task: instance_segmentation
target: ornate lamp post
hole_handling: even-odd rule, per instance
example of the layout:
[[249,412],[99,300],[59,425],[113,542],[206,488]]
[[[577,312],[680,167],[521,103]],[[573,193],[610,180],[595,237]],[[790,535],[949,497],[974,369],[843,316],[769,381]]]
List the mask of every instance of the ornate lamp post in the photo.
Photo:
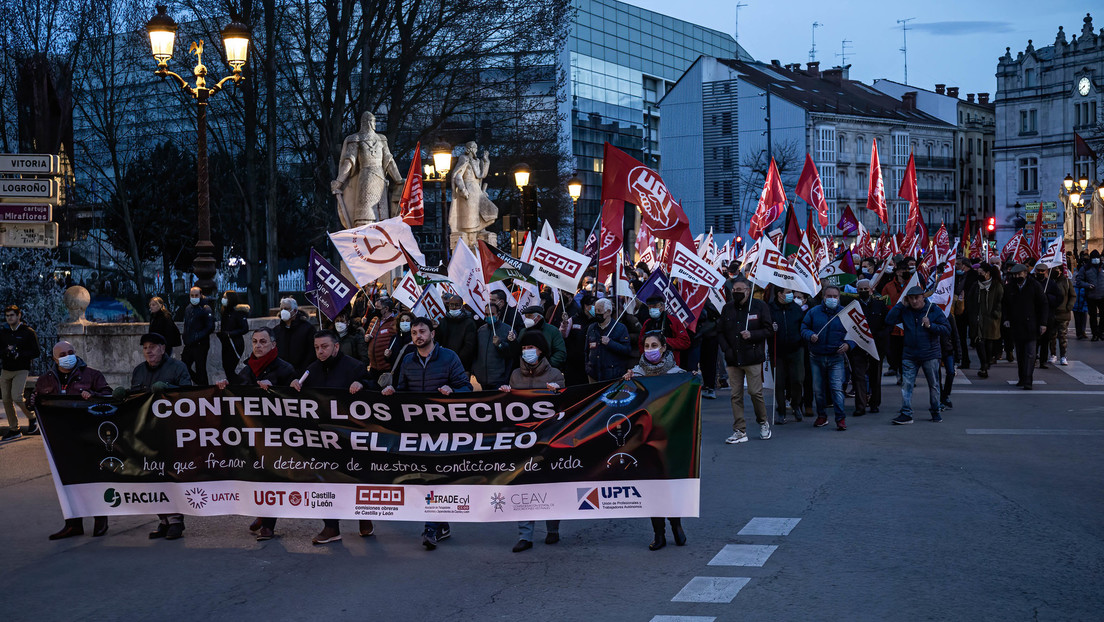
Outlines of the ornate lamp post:
[[158,64],[154,75],[174,78],[184,92],[192,96],[197,104],[197,146],[198,220],[199,228],[193,271],[197,278],[196,284],[206,294],[213,294],[215,286],[216,262],[213,254],[214,248],[210,238],[209,181],[207,143],[207,102],[210,97],[221,90],[228,80],[236,84],[242,80],[242,68],[246,62],[251,33],[246,26],[236,22],[228,24],[221,33],[228,64],[232,67],[233,73],[217,82],[214,86],[207,87],[207,68],[202,64],[203,42],[193,43],[189,53],[195,52],[198,61],[193,70],[196,86],[189,85],[182,77],[168,69],[168,61],[172,57],[177,24],[166,12],[166,5],[157,5],[157,13],[147,24],[152,53]]
[[1080,216],[1092,213],[1094,206],[1098,203],[1104,207],[1104,183],[1097,181],[1090,181],[1087,176],[1082,175],[1079,179],[1075,180],[1072,175],[1067,174],[1059,190],[1059,196],[1063,201],[1066,218],[1072,217],[1073,251],[1075,257],[1079,257],[1078,230],[1082,224]]
[[423,166],[425,180],[440,182],[440,195],[441,207],[440,216],[441,222],[440,229],[443,263],[448,263],[449,259],[450,243],[448,229],[448,207],[446,199],[446,180],[451,167],[453,155],[452,148],[449,144],[442,141],[435,144],[431,152],[433,165],[427,164]]
[[583,189],[583,182],[576,176],[567,182],[568,191],[573,203],[573,237],[574,247],[577,251],[580,248],[578,238],[578,200],[581,198]]
[[[523,163],[519,163],[513,169],[515,184],[518,188],[520,193],[520,210],[519,219],[520,227],[515,227],[515,231],[529,231],[529,225],[526,208],[525,195],[525,189],[529,183],[531,172],[527,164]],[[520,244],[521,240],[515,240],[515,246]]]

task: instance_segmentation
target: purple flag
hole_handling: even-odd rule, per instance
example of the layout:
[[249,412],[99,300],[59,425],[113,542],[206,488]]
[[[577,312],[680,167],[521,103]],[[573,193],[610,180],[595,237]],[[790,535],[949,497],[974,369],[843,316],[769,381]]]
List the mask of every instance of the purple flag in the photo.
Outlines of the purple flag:
[[326,317],[333,321],[349,302],[357,292],[357,286],[348,280],[333,266],[312,248],[307,276],[306,297],[313,302]]
[[650,297],[658,295],[663,296],[665,300],[664,308],[667,313],[677,318],[687,327],[697,322],[692,310],[673,285],[670,279],[661,268],[657,267],[636,293],[636,298],[644,304]]
[[859,225],[857,218],[849,205],[845,205],[845,207],[836,226],[844,236],[854,235],[858,231]]

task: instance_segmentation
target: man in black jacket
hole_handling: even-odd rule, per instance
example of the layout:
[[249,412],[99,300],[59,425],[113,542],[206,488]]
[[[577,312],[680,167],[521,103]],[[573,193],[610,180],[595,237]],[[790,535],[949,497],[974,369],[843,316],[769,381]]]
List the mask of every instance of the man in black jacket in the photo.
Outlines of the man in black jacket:
[[202,290],[198,287],[192,287],[189,292],[189,304],[183,312],[183,348],[181,359],[187,367],[193,383],[198,386],[208,385],[207,362],[210,346],[210,336],[214,332],[215,324],[214,315],[209,300],[202,294]]
[[805,312],[794,300],[794,290],[776,288],[774,299],[769,305],[771,315],[773,332],[770,351],[772,369],[775,375],[776,423],[786,424],[786,401],[788,397],[796,421],[802,421],[802,393],[805,375],[803,343],[801,335],[801,325]]
[[[847,352],[851,366],[851,376],[855,394],[855,409],[852,416],[863,416],[867,412],[878,413],[881,401],[881,375],[882,359],[873,357],[864,348],[856,348]],[[856,283],[857,297],[880,354],[884,356],[888,342],[889,330],[886,326],[885,319],[888,309],[884,299],[873,295],[872,283],[867,279],[861,279]]]
[[1022,264],[1016,264],[1010,269],[1011,280],[1004,292],[1003,303],[1003,322],[1015,344],[1019,380],[1017,385],[1031,391],[1036,354],[1036,341],[1046,330],[1048,320],[1049,306],[1041,284],[1036,280],[1028,277],[1028,268]]
[[463,309],[464,302],[460,296],[453,294],[445,299],[446,315],[441,319],[436,331],[439,344],[453,351],[458,355],[465,370],[471,372],[477,349],[477,326],[472,316]]
[[32,413],[28,412],[23,396],[24,389],[32,362],[39,356],[41,351],[35,331],[22,322],[23,311],[17,305],[10,305],[4,309],[6,324],[0,326],[0,359],[2,363],[0,374],[0,390],[8,423],[8,431],[0,438],[0,442],[18,439],[22,436],[16,408],[16,403],[27,418],[29,423],[27,434],[36,434],[38,429],[37,422]]
[[746,425],[743,413],[743,385],[746,380],[756,419],[760,426],[760,438],[767,441],[771,436],[771,429],[766,417],[766,409],[763,394],[763,364],[765,360],[765,344],[772,331],[772,322],[769,309],[763,301],[751,298],[749,281],[738,280],[733,283],[730,301],[724,307],[721,313],[718,337],[720,347],[725,357],[727,374],[731,390],[731,400],[733,416],[733,434],[725,440],[727,444],[747,442]]
[[[317,360],[310,364],[302,377],[294,380],[290,384],[291,388],[300,391],[304,388],[337,389],[347,389],[351,395],[362,390],[368,381],[366,364],[341,353],[339,337],[331,331],[324,330],[314,334],[314,349]],[[316,545],[325,544],[341,540],[339,521],[335,519],[324,519],[324,529],[311,540]],[[360,534],[364,537],[371,535],[373,530],[372,521],[360,521]]]
[[293,298],[288,297],[280,301],[279,321],[274,330],[279,357],[292,365],[297,375],[301,375],[315,359],[314,352],[314,340],[315,328],[308,318],[307,314],[298,309],[297,301]]

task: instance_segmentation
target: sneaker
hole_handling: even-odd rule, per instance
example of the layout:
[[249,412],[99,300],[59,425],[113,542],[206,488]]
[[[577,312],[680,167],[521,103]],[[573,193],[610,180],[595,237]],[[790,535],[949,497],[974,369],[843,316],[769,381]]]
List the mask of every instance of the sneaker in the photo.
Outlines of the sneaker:
[[368,537],[373,535],[374,531],[374,523],[370,520],[359,520],[359,535],[362,537]]
[[312,544],[317,545],[326,544],[342,540],[342,537],[338,529],[327,527],[325,527],[321,532],[312,538]]
[[426,529],[423,533],[422,545],[428,550],[434,550],[437,546],[438,540],[435,532],[431,529]]
[[173,523],[169,524],[165,535],[165,540],[173,540],[181,538],[183,536],[183,532],[185,528],[184,524],[182,523]]
[[9,430],[9,431],[0,436],[0,442],[6,442],[16,440],[22,438],[22,434],[20,430]]
[[27,436],[40,434],[40,428],[38,424],[37,419],[32,419],[29,423],[28,428],[22,433]]
[[716,399],[716,394],[714,389],[706,389],[702,391],[702,398],[707,399]]
[[953,409],[953,404],[949,399],[947,400],[943,400],[940,405],[944,409],[948,410]]
[[840,419],[836,421],[837,429],[837,431],[846,431],[847,429],[845,419]]
[[440,541],[449,538],[451,534],[450,527],[448,523],[442,523],[438,525],[437,532],[437,540]]
[[1062,366],[1068,366],[1068,362],[1066,357],[1064,356],[1062,357],[1061,357],[1058,364]]
[[942,422],[943,420],[941,416],[938,412],[933,412],[931,416],[931,422],[936,422],[934,423]]
[[265,541],[270,540],[274,537],[274,533],[272,529],[265,527],[263,527],[257,531],[256,536],[256,541]]
[[760,436],[761,440],[766,440],[770,439],[772,434],[770,424],[768,423],[761,423],[760,426]]
[[1058,359],[1056,355],[1050,355],[1048,362],[1052,364],[1056,364]]
[[893,424],[904,425],[913,423],[913,418],[910,416],[902,413],[892,420]]
[[738,431],[736,431],[725,440],[725,444],[734,444],[746,442],[748,439],[746,433]]
[[823,427],[827,425],[827,417],[824,415],[819,415],[814,422],[814,427]]

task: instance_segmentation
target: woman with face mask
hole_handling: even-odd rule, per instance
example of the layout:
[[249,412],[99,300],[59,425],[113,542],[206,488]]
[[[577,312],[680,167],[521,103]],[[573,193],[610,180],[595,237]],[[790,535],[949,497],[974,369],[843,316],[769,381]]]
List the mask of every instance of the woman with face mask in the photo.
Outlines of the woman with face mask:
[[[516,390],[556,390],[565,386],[564,374],[551,365],[545,354],[549,349],[548,342],[540,332],[526,331],[520,338],[520,360],[517,368],[512,371],[509,384],[499,387],[500,391],[509,392]],[[519,539],[512,550],[516,553],[532,548],[535,525],[534,521],[518,522]],[[545,544],[556,544],[559,540],[559,520],[547,520]]]
[[221,359],[224,372],[227,379],[231,384],[237,384],[237,366],[245,352],[245,335],[249,330],[248,319],[250,312],[250,306],[240,302],[237,292],[228,290],[222,295],[219,306],[221,314],[221,325],[217,334],[222,347]]
[[394,324],[397,331],[389,337],[389,342],[383,353],[387,360],[389,365],[388,369],[394,369],[395,364],[405,354],[411,343],[411,326],[415,316],[410,311],[404,311],[396,316]]
[[[636,376],[654,376],[668,374],[687,373],[676,364],[672,353],[667,347],[667,342],[662,333],[656,332],[645,333],[643,347],[643,353],[638,364],[626,373],[624,377],[627,381]],[[654,536],[653,541],[649,545],[649,549],[653,551],[658,550],[666,546],[666,531],[663,517],[651,517]],[[684,546],[687,542],[686,535],[681,525],[681,518],[673,517],[668,519],[670,523],[674,541],[677,546]]]
[[165,356],[171,356],[173,347],[179,347],[182,342],[180,333],[162,298],[154,297],[149,301],[150,319],[149,328],[147,332],[160,334],[166,339],[166,345]]
[[365,340],[364,330],[351,323],[348,313],[348,307],[334,319],[333,331],[339,335],[339,346],[342,353],[367,365],[368,355]]

